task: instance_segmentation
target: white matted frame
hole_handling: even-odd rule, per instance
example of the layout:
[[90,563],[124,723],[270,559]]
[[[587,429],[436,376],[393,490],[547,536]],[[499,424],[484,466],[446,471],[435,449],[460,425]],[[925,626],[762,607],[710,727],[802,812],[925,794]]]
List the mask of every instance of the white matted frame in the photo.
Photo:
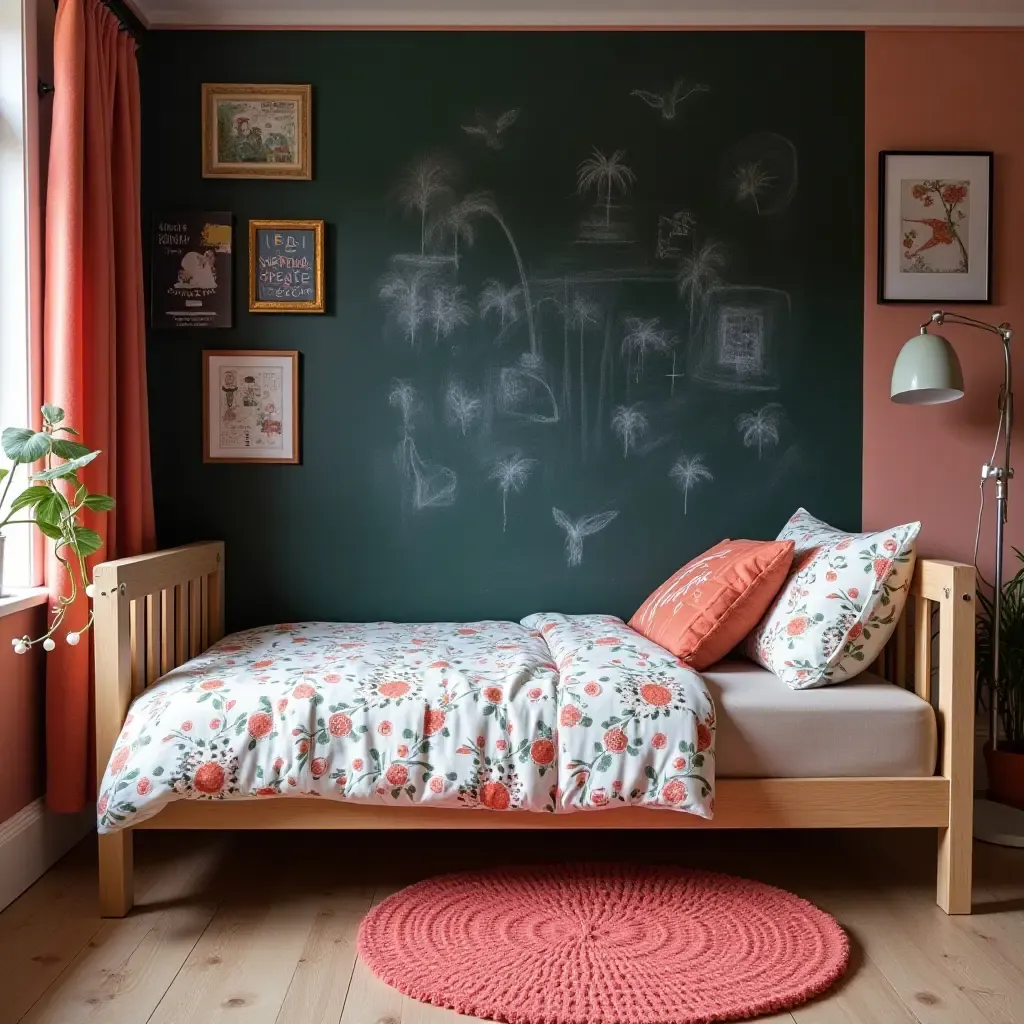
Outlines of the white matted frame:
[[[975,570],[970,566],[921,558],[916,566],[908,608],[874,670],[895,684],[911,687],[927,701],[933,688],[932,633],[934,610],[938,610],[938,684],[936,698],[940,747],[936,772],[924,777],[722,779],[716,785],[716,816],[710,821],[688,814],[636,807],[561,815],[524,812],[381,806],[303,798],[214,802],[181,800],[132,828],[99,837],[100,906],[103,916],[124,916],[133,905],[132,836],[135,829],[597,829],[933,827],[938,836],[937,903],[950,915],[971,912],[973,783]],[[101,564],[95,568],[96,748],[98,775],[101,779],[133,698],[161,675],[200,653],[224,634],[224,543],[207,542]]]

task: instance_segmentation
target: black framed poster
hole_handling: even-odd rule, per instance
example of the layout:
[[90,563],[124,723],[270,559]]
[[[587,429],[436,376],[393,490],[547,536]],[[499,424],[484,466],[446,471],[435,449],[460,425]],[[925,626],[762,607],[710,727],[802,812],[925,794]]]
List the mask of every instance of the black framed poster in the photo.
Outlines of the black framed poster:
[[232,219],[231,213],[160,214],[154,218],[151,269],[151,326],[157,328],[199,327],[210,328],[230,328],[232,324]]

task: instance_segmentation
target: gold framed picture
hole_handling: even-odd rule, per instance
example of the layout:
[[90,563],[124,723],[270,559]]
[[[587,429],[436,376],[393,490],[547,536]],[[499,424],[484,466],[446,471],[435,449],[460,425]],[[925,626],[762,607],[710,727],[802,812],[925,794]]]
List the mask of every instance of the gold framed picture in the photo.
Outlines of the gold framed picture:
[[325,309],[324,274],[324,220],[250,220],[249,225],[249,312],[323,313]]
[[308,180],[312,177],[310,125],[311,87],[306,85],[205,84],[202,89],[203,178],[284,178]]
[[277,350],[205,350],[203,354],[203,407],[204,463],[242,463],[249,462],[291,464],[299,464],[298,352]]

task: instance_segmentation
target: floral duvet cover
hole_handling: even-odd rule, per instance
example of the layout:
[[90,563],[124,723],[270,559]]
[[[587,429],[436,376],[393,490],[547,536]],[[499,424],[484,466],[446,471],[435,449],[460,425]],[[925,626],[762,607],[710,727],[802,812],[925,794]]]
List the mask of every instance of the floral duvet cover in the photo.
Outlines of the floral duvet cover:
[[225,638],[199,657],[170,672],[133,702],[101,783],[97,808],[99,832],[106,833],[141,822],[175,799],[215,800],[299,796],[389,804],[422,804],[495,810],[568,811],[631,803],[685,810],[710,818],[713,808],[713,707],[700,677],[616,619],[604,616],[537,615],[516,623],[347,624],[310,622],[247,630]]

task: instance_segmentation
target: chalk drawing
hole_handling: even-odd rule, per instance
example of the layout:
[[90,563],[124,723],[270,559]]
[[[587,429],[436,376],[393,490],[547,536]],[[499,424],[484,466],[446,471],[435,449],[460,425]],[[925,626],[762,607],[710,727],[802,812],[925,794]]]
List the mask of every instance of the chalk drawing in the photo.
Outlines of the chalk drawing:
[[767,445],[776,445],[779,441],[779,431],[782,406],[777,403],[770,403],[756,410],[739,415],[735,421],[737,430],[741,433],[744,447],[757,447],[758,459],[761,459],[763,447]]
[[455,287],[440,285],[435,287],[430,294],[427,306],[427,314],[434,329],[435,344],[442,336],[448,338],[456,328],[468,324],[473,315],[473,308],[463,297],[465,290],[462,286]]
[[615,408],[611,420],[611,428],[623,444],[623,457],[628,459],[630,446],[635,446],[643,435],[647,432],[649,425],[647,418],[642,412],[639,403],[629,406],[622,405]]
[[597,207],[603,206],[603,217],[583,223],[578,241],[605,243],[627,241],[627,235],[621,225],[613,224],[611,217],[613,193],[627,196],[637,179],[633,170],[624,163],[625,150],[619,149],[607,155],[594,146],[591,156],[580,163],[577,169],[576,192],[583,197],[593,189],[597,197]]
[[727,251],[725,245],[713,239],[707,239],[693,254],[683,259],[677,276],[678,291],[687,303],[689,315],[689,332],[691,343],[697,332],[701,322],[703,301],[707,291],[721,283],[720,271],[725,267],[727,260]]
[[401,203],[406,210],[419,212],[420,218],[420,253],[424,254],[427,238],[427,218],[433,204],[441,197],[451,192],[452,168],[440,157],[428,155],[420,158],[414,163],[400,183],[398,196]]
[[655,255],[657,259],[674,259],[681,257],[681,250],[674,240],[691,236],[696,225],[696,219],[690,211],[681,210],[669,215],[660,214],[658,220],[656,247]]
[[392,383],[388,396],[389,405],[399,410],[402,420],[402,435],[394,454],[395,463],[404,480],[412,509],[418,511],[430,508],[448,507],[455,502],[457,479],[455,472],[447,467],[424,460],[420,455],[414,437],[414,418],[421,407],[415,387],[408,381],[396,379]]
[[674,398],[676,384],[676,380],[685,378],[685,374],[677,369],[677,351],[673,348],[672,359],[672,372],[666,375],[670,381],[670,397]]
[[459,429],[462,435],[466,436],[469,429],[481,416],[483,409],[483,401],[471,393],[461,382],[456,380],[449,383],[445,393],[445,413],[448,424]]
[[628,315],[624,320],[625,331],[621,347],[622,355],[627,359],[628,375],[638,382],[643,375],[645,357],[650,354],[665,353],[676,344],[678,339],[668,330],[661,328],[659,318],[642,318]]
[[494,278],[486,280],[478,299],[478,308],[481,319],[485,320],[493,315],[498,317],[502,333],[521,316],[522,287],[518,286],[508,287]]
[[581,565],[583,558],[583,542],[585,537],[598,533],[618,516],[618,511],[611,511],[583,517],[574,522],[570,520],[566,513],[556,507],[552,507],[552,515],[555,522],[565,533],[565,546],[567,565],[571,567]]
[[639,98],[649,106],[660,112],[662,118],[667,121],[675,120],[677,109],[689,96],[710,91],[710,87],[703,83],[690,83],[681,77],[675,81],[669,90],[663,93],[639,89],[632,90],[630,95]]
[[790,140],[776,133],[758,132],[745,137],[729,148],[722,158],[722,187],[726,196],[734,202],[754,211],[759,217],[779,214],[789,206],[797,191],[799,175],[797,150]]
[[413,432],[413,420],[420,407],[419,401],[415,387],[408,380],[394,379],[388,397],[389,404],[399,410],[402,420],[402,436],[407,436]]
[[413,267],[388,272],[380,281],[378,295],[388,306],[389,314],[394,320],[411,346],[416,347],[418,329],[428,320],[429,312],[427,298],[427,286],[431,278],[431,272],[423,268]]
[[489,479],[496,481],[502,495],[502,505],[503,533],[507,528],[507,500],[509,493],[519,493],[525,487],[533,468],[536,464],[536,460],[525,457],[518,451],[511,455],[497,460],[494,465],[489,475]]
[[574,294],[571,305],[572,316],[571,323],[579,332],[579,400],[581,455],[585,460],[587,452],[587,422],[588,418],[585,339],[588,328],[600,322],[601,306],[587,293],[580,291]]
[[497,150],[503,149],[504,141],[501,137],[518,119],[520,114],[520,108],[514,108],[506,111],[497,117],[492,117],[477,109],[474,123],[461,126],[463,131],[469,135],[481,139],[490,149]]
[[452,246],[451,260],[457,271],[460,257],[459,248],[460,241],[468,248],[472,246],[475,239],[475,232],[470,212],[463,201],[456,201],[449,204],[429,225],[427,231],[427,241],[443,244],[445,239],[449,239]]
[[684,516],[688,510],[688,498],[690,490],[703,481],[713,481],[713,475],[704,463],[704,457],[701,453],[691,457],[680,453],[669,471],[669,476],[672,481],[682,493],[684,498]]
[[743,204],[749,200],[753,203],[756,212],[760,217],[761,211],[759,199],[768,193],[776,177],[766,171],[758,159],[738,166],[733,171],[734,187],[734,197],[737,203]]
[[501,368],[498,376],[497,389],[498,407],[504,414],[539,424],[552,424],[560,421],[560,412],[553,392],[546,379],[545,367],[542,358],[529,353],[523,353],[516,365]]

